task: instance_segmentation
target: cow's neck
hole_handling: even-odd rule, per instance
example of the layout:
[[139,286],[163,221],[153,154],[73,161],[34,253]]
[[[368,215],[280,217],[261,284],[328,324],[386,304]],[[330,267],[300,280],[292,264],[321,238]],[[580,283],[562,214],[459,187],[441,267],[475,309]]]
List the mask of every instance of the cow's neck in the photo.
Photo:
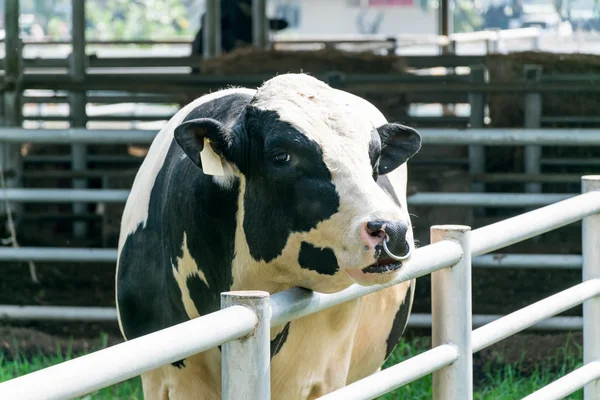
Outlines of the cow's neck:
[[242,175],[239,182],[238,209],[236,220],[235,245],[235,255],[232,262],[233,284],[231,290],[259,290],[266,291],[272,294],[287,289],[291,287],[288,282],[281,282],[278,278],[282,278],[281,274],[275,274],[271,266],[262,261],[256,261],[251,257],[249,248],[243,226],[245,212],[244,203],[246,181]]

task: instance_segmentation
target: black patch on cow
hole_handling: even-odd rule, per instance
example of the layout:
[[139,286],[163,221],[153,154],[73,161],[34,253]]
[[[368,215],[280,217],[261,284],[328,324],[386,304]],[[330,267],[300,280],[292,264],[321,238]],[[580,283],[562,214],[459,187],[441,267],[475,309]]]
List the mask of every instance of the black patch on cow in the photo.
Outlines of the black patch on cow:
[[[206,278],[209,288],[195,275],[187,279],[186,285],[200,315],[205,315],[220,309],[219,293],[230,290],[233,280],[231,266],[234,255],[236,219],[240,183],[236,181],[227,190],[214,182],[212,177],[204,175],[184,154],[180,147],[173,141],[151,190],[146,226],[140,224],[135,232],[127,236],[120,254],[117,280],[119,313],[125,336],[131,339],[189,320],[182,303],[182,295],[173,275],[172,268],[183,255],[183,240],[185,232],[188,251]],[[219,119],[225,118],[236,119],[235,112],[242,113],[244,103],[248,103],[252,96],[235,93],[198,106],[187,118],[207,117]]]
[[290,322],[287,322],[281,332],[278,333],[275,338],[271,341],[270,346],[270,354],[271,360],[279,352],[287,340],[290,326]]
[[394,349],[399,342],[402,335],[406,327],[412,304],[411,301],[411,292],[413,289],[411,284],[407,290],[404,302],[400,306],[395,316],[394,321],[386,342],[386,352],[385,359],[387,359]]
[[179,369],[181,369],[185,367],[185,359],[183,359],[172,363],[171,365]]
[[[246,185],[244,199],[244,219],[243,226],[251,256],[256,260],[271,261],[280,255],[287,242],[289,236],[294,232],[308,232],[321,222],[329,218],[338,211],[340,200],[330,173],[323,160],[323,152],[318,144],[300,132],[291,124],[280,120],[279,115],[273,111],[266,111],[250,108],[247,112],[245,127],[248,137],[248,161],[244,173],[246,177]],[[283,153],[291,155],[287,163],[278,163],[275,157]]]
[[387,176],[383,175],[378,178],[377,181],[378,186],[382,188],[384,191],[386,193],[393,199],[396,204],[400,206],[401,204],[392,185],[390,180]]
[[307,242],[302,242],[299,254],[298,261],[300,266],[305,269],[312,270],[324,275],[334,275],[339,269],[338,263],[335,255],[332,249],[328,248],[318,248]]
[[[252,4],[251,0],[231,0],[227,1],[221,1],[221,46],[223,52],[229,52],[240,45],[239,43],[248,45],[252,43],[252,15],[244,11],[244,4],[246,10],[251,10]],[[192,55],[202,55],[204,46],[203,40],[206,15],[205,13],[201,15],[200,28],[195,37],[192,43]],[[272,18],[268,20],[270,29],[277,31],[287,28],[289,24],[287,20],[280,18]],[[199,70],[194,68],[193,72],[198,74]]]

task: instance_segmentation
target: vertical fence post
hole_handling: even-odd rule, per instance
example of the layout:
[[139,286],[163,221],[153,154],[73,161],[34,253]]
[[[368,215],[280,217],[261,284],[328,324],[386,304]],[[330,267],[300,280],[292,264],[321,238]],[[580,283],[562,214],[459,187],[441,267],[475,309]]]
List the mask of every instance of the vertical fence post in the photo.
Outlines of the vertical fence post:
[[246,337],[226,343],[222,347],[222,400],[242,399],[249,400],[270,400],[270,321],[271,317],[270,296],[268,292],[258,291],[233,291],[221,293],[221,309],[236,305],[241,305],[251,308],[257,315],[258,323],[253,333]]
[[206,0],[206,10],[203,23],[206,25],[202,27],[203,31],[203,54],[204,58],[208,58],[220,55],[222,46],[221,39],[221,2],[218,0]]
[[268,22],[266,14],[266,0],[254,0],[252,3],[252,38],[253,46],[257,48],[262,49],[266,48],[267,44]]
[[[542,98],[540,93],[525,93],[525,107],[524,124],[526,129],[539,129],[541,126],[542,104]],[[541,171],[541,158],[542,148],[538,145],[527,145],[524,150],[524,166],[525,174],[539,174]],[[535,65],[526,65],[524,70],[525,80],[530,83],[535,83],[540,81],[542,72],[542,67]],[[525,184],[525,191],[528,193],[541,193],[541,184],[533,182]]]
[[454,363],[433,373],[433,400],[455,399],[468,400],[473,399],[472,354],[471,336],[472,326],[471,282],[471,227],[459,225],[439,225],[431,227],[431,244],[444,240],[450,240],[460,243],[464,254],[461,259],[455,266],[434,272],[431,277],[432,315],[432,348],[450,342],[458,347],[459,357]]
[[[582,222],[582,243],[583,265],[582,277],[584,281],[596,278],[600,278],[600,213],[598,213],[584,218]],[[584,302],[583,307],[583,330],[584,364],[600,360],[600,297],[595,297]],[[582,176],[582,192],[585,193],[592,191],[600,191],[600,175],[595,176]],[[600,379],[587,384],[584,388],[584,400],[600,399]]]
[[[70,73],[72,81],[81,84],[85,78],[86,43],[85,30],[85,1],[72,0],[72,49],[70,57]],[[69,93],[70,121],[72,127],[86,127],[87,120],[86,109],[86,92],[83,90],[77,90]],[[74,171],[81,171],[87,169],[87,144],[71,144],[71,169]],[[80,238],[85,237],[87,229],[85,221],[77,221],[73,223],[73,232],[74,236]],[[84,189],[88,186],[85,179],[73,179],[73,189]],[[85,203],[74,203],[72,209],[75,214],[83,214],[87,206]]]
[[[471,110],[469,120],[471,128],[483,128],[485,124],[485,104],[486,106],[485,94],[481,92],[473,92],[468,95]],[[471,175],[476,174],[483,174],[486,170],[486,151],[485,146],[479,145],[468,145],[469,170]],[[478,84],[486,82],[486,69],[484,65],[472,65],[469,78],[470,82]],[[485,192],[485,184],[481,182],[471,184],[472,192],[480,193]],[[479,216],[483,215],[483,208],[475,208],[472,213]]]
[[[19,25],[20,9],[18,0],[5,0],[4,9],[5,44],[5,70],[4,83],[7,88],[3,94],[3,122],[6,127],[22,127],[22,89],[21,82],[23,74],[22,51],[22,42],[20,38],[20,29]],[[0,148],[0,168],[3,168],[3,172],[10,172],[10,176],[6,177],[6,185],[10,188],[20,187],[23,168],[23,162],[20,150],[21,144],[1,143]],[[9,206],[18,224],[22,212],[22,205],[18,203],[10,203]],[[0,210],[4,211],[4,203],[2,200]]]

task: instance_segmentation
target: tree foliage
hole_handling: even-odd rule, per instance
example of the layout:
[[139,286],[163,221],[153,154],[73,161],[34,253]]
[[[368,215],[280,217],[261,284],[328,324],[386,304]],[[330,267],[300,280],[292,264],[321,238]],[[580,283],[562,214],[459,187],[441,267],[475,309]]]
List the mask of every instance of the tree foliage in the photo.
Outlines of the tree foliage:
[[[188,37],[192,36],[196,32],[191,32],[189,18],[188,5],[189,1],[183,0],[74,0],[85,1],[86,9],[86,37],[91,40],[154,40],[167,38]],[[31,13],[36,16],[36,20],[51,39],[66,39],[70,38],[71,15],[71,0],[21,0],[21,9],[22,13]]]

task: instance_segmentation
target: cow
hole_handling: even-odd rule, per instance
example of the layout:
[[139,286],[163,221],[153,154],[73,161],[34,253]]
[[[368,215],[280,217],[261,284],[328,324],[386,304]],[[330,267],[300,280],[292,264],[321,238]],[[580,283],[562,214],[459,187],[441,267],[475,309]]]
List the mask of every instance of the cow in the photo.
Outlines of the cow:
[[[231,52],[236,48],[248,46],[252,43],[252,0],[221,0],[221,50],[225,53]],[[204,12],[201,17],[201,26],[192,42],[191,51],[192,55],[203,55],[204,44],[203,40],[206,15]],[[288,27],[288,23],[285,19],[279,18],[268,18],[269,29],[273,31],[279,31]],[[197,73],[198,69],[193,68],[193,73]]]
[[[283,74],[265,81],[258,89],[228,88],[202,96],[181,109],[157,135],[135,179],[123,213],[118,247],[116,298],[119,326],[126,341],[219,310],[221,292],[236,290],[261,290],[273,294],[296,286],[324,293],[335,293],[355,283],[365,286],[385,283],[397,277],[414,249],[413,233],[406,202],[407,161],[420,150],[421,138],[417,131],[401,124],[388,122],[378,109],[362,98],[334,88],[307,74]],[[273,399],[313,399],[378,371],[403,334],[414,299],[414,279],[271,329],[271,386]],[[220,348],[216,348],[142,374],[145,399],[220,399]]]

